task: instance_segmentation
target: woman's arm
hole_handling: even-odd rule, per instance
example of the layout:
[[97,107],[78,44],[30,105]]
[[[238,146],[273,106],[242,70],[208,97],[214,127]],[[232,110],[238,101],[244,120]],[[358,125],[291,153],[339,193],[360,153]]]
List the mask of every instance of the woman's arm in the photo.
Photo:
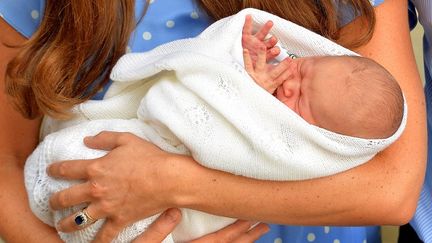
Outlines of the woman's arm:
[[1,193],[0,198],[0,235],[8,242],[61,242],[55,230],[38,220],[30,210],[26,193],[24,186],[23,169],[24,163],[27,157],[35,147],[38,141],[38,134],[40,119],[32,120],[27,120],[15,111],[8,100],[4,91],[6,65],[16,54],[18,49],[5,47],[5,44],[21,44],[25,39],[0,18],[0,115],[0,179],[0,189]]
[[[95,218],[108,217],[109,221],[104,226],[102,234],[111,235],[138,219],[154,214],[170,207],[183,207],[231,217],[285,224],[325,225],[403,224],[410,219],[414,211],[424,175],[426,156],[426,128],[425,107],[422,87],[412,54],[407,19],[406,0],[390,0],[376,8],[377,18],[376,31],[371,42],[358,50],[364,55],[373,58],[389,69],[400,83],[408,101],[409,109],[408,123],[404,134],[397,142],[364,165],[339,174],[323,178],[301,181],[272,182],[251,179],[205,168],[201,166],[188,157],[171,155],[161,151],[154,146],[130,134],[106,132],[85,141],[89,147],[113,151],[103,158],[87,161],[71,161],[54,164],[48,169],[51,176],[73,179],[87,179],[89,182],[55,194],[50,200],[52,208],[62,208],[82,202],[91,202],[88,209]],[[63,231],[76,230],[72,216],[61,221],[60,225]],[[343,33],[355,36],[358,19],[346,27]]]

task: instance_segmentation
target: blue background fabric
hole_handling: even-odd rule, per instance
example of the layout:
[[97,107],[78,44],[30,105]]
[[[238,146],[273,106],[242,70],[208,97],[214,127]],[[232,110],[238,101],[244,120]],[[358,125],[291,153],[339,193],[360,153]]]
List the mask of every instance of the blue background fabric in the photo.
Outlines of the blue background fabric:
[[[209,25],[212,21],[203,11],[199,9],[194,1],[190,0],[152,0],[147,13],[142,21],[140,21],[130,40],[127,52],[139,52],[149,50],[161,44],[178,39],[196,36]],[[380,242],[380,238],[379,227],[363,227],[295,226],[271,225],[271,231],[259,240],[258,243],[281,243],[285,242],[294,243],[306,243],[310,242],[323,243],[376,243]],[[26,37],[30,37],[37,29],[43,16],[44,0],[0,0],[0,17],[4,18],[9,24]],[[337,4],[338,9],[341,13],[340,23],[343,25],[349,23],[354,17],[352,10],[341,2]],[[136,15],[140,16],[146,0],[136,0]],[[102,99],[106,88],[96,95],[93,99]],[[370,0],[375,6],[383,2],[383,0]]]

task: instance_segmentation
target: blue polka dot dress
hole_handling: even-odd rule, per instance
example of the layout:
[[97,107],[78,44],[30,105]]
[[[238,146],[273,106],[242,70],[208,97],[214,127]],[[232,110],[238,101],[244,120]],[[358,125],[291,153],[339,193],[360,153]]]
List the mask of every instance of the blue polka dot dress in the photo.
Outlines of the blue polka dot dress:
[[[199,9],[194,1],[190,0],[151,0],[148,11],[133,33],[126,52],[139,52],[149,50],[159,45],[173,40],[195,36],[207,27],[211,22],[210,18]],[[380,235],[378,227],[340,227],[320,226],[314,227],[271,225],[271,231],[260,239],[258,243],[307,243],[311,242],[320,243],[376,243],[380,242]],[[43,15],[44,1],[40,0],[0,0],[0,17],[4,18],[7,22],[23,35],[27,37],[31,36],[37,28]],[[136,16],[141,16],[141,12],[144,8],[145,0],[136,0]],[[341,22],[345,24],[349,22],[353,15],[346,9],[342,13],[343,18]],[[102,99],[104,94],[104,90],[95,96],[94,99]],[[370,1],[376,5],[382,2],[382,0]]]

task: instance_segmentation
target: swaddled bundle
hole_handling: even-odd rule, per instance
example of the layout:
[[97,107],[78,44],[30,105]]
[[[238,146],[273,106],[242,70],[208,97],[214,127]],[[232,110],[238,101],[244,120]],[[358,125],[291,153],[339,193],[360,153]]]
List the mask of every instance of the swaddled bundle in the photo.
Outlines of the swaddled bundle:
[[[330,175],[355,167],[369,160],[377,153],[397,139],[402,132],[406,121],[406,105],[402,122],[397,132],[387,139],[364,139],[340,135],[309,124],[294,112],[261,88],[247,75],[242,66],[242,55],[241,36],[245,15],[251,14],[259,26],[271,19],[274,23],[272,34],[278,37],[282,46],[302,56],[331,55],[355,55],[351,51],[288,21],[258,10],[246,9],[234,16],[220,20],[204,31],[199,37],[171,42],[146,53],[128,54],[119,60],[110,76],[114,82],[103,101],[89,101],[74,108],[75,119],[65,122],[51,120],[45,121],[42,131],[43,135],[48,134],[27,161],[25,171],[26,185],[29,195],[31,208],[45,223],[53,225],[60,219],[82,209],[85,204],[66,210],[51,212],[48,207],[48,198],[52,193],[68,187],[75,182],[53,180],[46,175],[45,170],[49,163],[59,160],[98,158],[107,152],[90,150],[82,144],[83,137],[96,134],[103,130],[131,132],[170,152],[190,155],[203,166],[257,179],[282,180],[294,180],[307,179]],[[188,241],[232,223],[234,219],[209,215],[198,211],[184,209],[182,221],[172,234],[174,241],[179,242]],[[62,239],[69,242],[86,242],[92,239],[104,220],[100,220],[84,230],[69,234],[61,234]],[[152,219],[145,219],[125,229],[116,241],[121,242],[130,241],[145,229]]]

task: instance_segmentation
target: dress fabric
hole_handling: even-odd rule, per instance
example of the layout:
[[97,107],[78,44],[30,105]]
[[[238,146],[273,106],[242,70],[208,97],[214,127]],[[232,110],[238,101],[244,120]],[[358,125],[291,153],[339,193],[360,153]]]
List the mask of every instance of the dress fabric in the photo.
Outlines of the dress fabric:
[[[132,52],[145,51],[172,40],[196,36],[212,22],[197,6],[195,2],[191,0],[152,0],[149,8],[144,18],[138,25],[131,38],[127,51]],[[306,243],[310,242],[327,243],[343,243],[347,242],[352,243],[376,243],[380,242],[380,238],[379,227],[365,227],[295,226],[271,225],[271,231],[256,242],[261,243],[280,243],[284,242],[297,243]],[[26,37],[30,37],[37,29],[43,14],[44,0],[2,0],[0,3],[0,17],[4,18],[9,24]],[[350,22],[353,17],[351,9],[337,4],[341,13],[341,25],[346,24]],[[136,0],[136,11],[139,17],[146,0]],[[93,98],[95,99],[102,99],[106,88]],[[369,0],[376,6],[383,2],[383,0]]]

